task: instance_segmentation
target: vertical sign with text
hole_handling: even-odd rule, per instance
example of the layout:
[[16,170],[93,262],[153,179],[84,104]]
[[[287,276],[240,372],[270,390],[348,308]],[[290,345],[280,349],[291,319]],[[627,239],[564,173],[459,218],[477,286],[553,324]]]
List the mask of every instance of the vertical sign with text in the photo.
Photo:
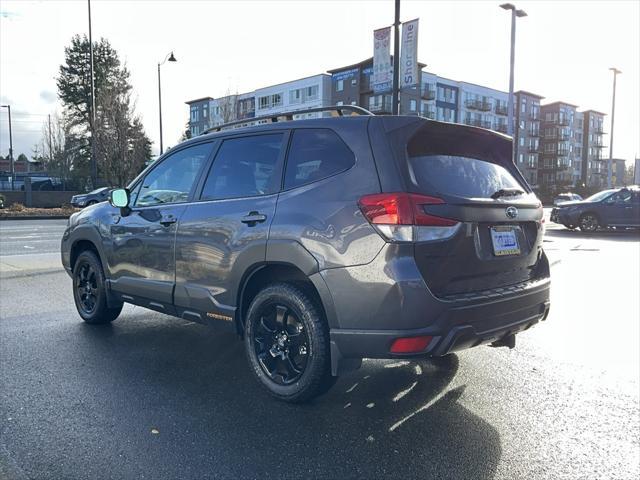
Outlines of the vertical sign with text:
[[418,84],[419,80],[419,68],[417,58],[418,34],[418,25],[419,19],[415,19],[402,24],[402,36],[400,62],[400,88],[413,86]]
[[373,71],[371,79],[371,85],[374,92],[381,92],[390,90],[392,81],[392,68],[390,50],[391,27],[385,27],[374,31],[374,44],[373,67]]

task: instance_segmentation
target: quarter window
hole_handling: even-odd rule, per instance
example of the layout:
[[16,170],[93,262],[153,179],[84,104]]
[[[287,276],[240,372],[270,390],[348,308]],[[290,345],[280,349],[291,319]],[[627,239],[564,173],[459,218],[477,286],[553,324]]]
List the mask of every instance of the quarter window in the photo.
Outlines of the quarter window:
[[201,199],[206,200],[246,197],[274,193],[278,188],[279,181],[276,177],[276,166],[281,150],[283,137],[282,133],[244,137],[224,140],[215,158],[204,185]]
[[154,206],[162,204],[186,202],[193,187],[198,174],[211,151],[211,144],[202,144],[186,148],[171,155],[164,160],[155,168],[148,173],[143,181],[135,202],[135,206],[140,207]]
[[324,129],[299,129],[294,132],[288,156],[284,185],[286,189],[292,188],[314,182],[349,169],[355,162],[354,155],[341,139],[332,130]]

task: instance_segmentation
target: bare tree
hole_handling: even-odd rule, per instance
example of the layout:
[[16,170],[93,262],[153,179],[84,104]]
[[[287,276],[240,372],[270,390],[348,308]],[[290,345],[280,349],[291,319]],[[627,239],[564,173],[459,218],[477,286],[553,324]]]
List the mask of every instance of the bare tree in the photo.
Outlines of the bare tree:
[[150,156],[150,141],[146,136],[141,122],[138,116],[134,114],[130,94],[109,89],[103,91],[97,99],[101,109],[101,115],[96,119],[97,147],[97,156],[101,175],[110,185],[121,186],[125,185],[137,175],[144,167],[146,161]]
[[231,94],[229,87],[225,94],[225,96],[218,100],[218,104],[220,109],[220,116],[223,123],[228,123],[236,120],[237,116],[237,101],[238,93]]

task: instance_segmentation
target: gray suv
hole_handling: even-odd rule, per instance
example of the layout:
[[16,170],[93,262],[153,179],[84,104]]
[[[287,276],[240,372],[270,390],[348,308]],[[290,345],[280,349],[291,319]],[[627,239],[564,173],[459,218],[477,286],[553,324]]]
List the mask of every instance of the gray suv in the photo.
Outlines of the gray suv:
[[362,358],[424,359],[483,344],[514,347],[516,334],[545,319],[549,310],[549,264],[542,247],[542,206],[513,163],[511,138],[487,130],[403,116],[346,115],[337,117],[288,121],[216,131],[187,141],[172,149],[148,168],[125,189],[112,190],[109,200],[72,215],[62,241],[62,262],[73,280],[73,295],[79,315],[90,324],[104,324],[119,317],[124,301],[192,321],[229,328],[243,339],[249,364],[257,379],[276,397],[291,402],[306,401],[328,390],[339,374],[360,366]]

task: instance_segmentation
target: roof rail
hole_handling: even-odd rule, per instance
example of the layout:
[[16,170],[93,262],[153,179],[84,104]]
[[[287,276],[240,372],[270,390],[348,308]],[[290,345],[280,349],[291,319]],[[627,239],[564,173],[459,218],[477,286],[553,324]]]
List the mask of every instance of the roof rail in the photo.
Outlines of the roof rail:
[[226,128],[241,126],[254,126],[255,122],[259,122],[268,120],[272,123],[277,123],[279,119],[284,117],[284,121],[292,121],[294,115],[321,112],[329,112],[333,111],[337,112],[338,116],[344,116],[344,111],[353,114],[370,116],[375,114],[361,107],[352,105],[344,105],[342,106],[334,106],[318,107],[279,113],[257,117],[243,119],[230,122],[207,129],[201,135],[207,134],[213,132],[218,132]]

